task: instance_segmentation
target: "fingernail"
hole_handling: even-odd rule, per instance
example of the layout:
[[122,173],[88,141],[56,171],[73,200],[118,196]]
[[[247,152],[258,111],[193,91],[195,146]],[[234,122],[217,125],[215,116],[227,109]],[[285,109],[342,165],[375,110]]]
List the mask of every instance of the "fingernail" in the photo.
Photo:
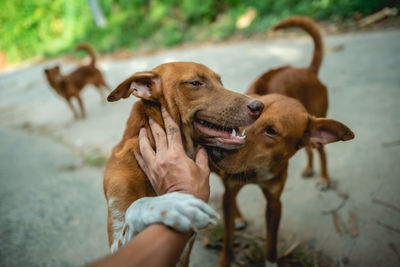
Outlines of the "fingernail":
[[148,121],[149,119],[149,123],[153,123],[154,122],[152,118],[152,117],[149,116],[148,119],[149,117]]
[[209,220],[209,224],[213,225],[217,225],[217,222],[215,220],[211,219]]
[[161,108],[162,112],[166,112],[166,110],[164,106],[161,106]]
[[145,134],[145,128],[141,128],[139,134],[141,136]]

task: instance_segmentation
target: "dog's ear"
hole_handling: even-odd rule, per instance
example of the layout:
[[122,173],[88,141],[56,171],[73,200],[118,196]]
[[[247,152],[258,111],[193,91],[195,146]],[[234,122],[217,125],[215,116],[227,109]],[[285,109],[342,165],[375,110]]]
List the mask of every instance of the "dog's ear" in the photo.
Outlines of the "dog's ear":
[[128,98],[132,94],[140,98],[151,101],[157,102],[157,99],[161,92],[161,80],[157,75],[152,72],[141,72],[135,74],[128,78],[119,85],[110,94],[107,98],[108,102],[113,102],[118,100],[122,98]]
[[332,119],[320,118],[311,117],[308,124],[307,131],[307,139],[305,143],[310,145],[313,147],[319,147],[322,145],[339,141],[346,141],[350,140],[354,138],[354,133],[345,125],[337,121]]

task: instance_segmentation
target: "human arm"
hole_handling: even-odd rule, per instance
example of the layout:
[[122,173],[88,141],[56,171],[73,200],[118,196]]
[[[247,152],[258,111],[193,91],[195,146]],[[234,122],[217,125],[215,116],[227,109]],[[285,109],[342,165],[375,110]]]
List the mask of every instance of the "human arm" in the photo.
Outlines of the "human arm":
[[[156,141],[156,153],[152,148],[145,131],[141,131],[139,138],[140,149],[142,155],[135,154],[139,164],[152,184],[159,197],[138,200],[134,202],[125,215],[127,221],[139,220],[134,224],[145,226],[136,236],[114,253],[94,263],[89,266],[173,266],[178,260],[192,232],[191,228],[203,228],[214,221],[211,219],[219,216],[205,203],[209,197],[209,174],[207,154],[203,148],[199,150],[194,161],[187,156],[183,148],[179,128],[167,112],[162,110],[166,132],[154,121],[150,120],[151,129]],[[149,211],[149,205],[156,207],[151,211],[152,216],[161,205],[161,198],[172,211],[180,210],[178,222],[181,222],[186,233],[180,233],[162,224],[155,224],[147,225],[146,221],[151,216],[145,216]],[[165,202],[167,199],[174,202]],[[190,206],[185,206],[186,202]]]
[[160,224],[152,224],[136,236],[128,243],[116,252],[105,257],[89,265],[91,267],[115,266],[126,267],[153,266],[174,266],[178,260],[186,244],[190,237],[191,233],[180,233],[171,229],[164,225]]

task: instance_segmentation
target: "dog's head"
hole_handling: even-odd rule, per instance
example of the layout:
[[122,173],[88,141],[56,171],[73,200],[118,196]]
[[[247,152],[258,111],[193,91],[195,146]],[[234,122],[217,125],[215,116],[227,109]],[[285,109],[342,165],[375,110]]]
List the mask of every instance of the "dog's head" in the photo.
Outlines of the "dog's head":
[[46,78],[51,86],[52,87],[55,89],[59,87],[59,84],[62,79],[62,75],[59,66],[55,66],[55,67],[44,69],[44,71]]
[[245,145],[240,149],[233,151],[226,151],[219,149],[210,149],[210,154],[213,161],[218,167],[229,173],[234,174],[264,169],[270,173],[274,173],[282,168],[287,162],[298,150],[306,145],[316,147],[341,140],[346,141],[354,138],[353,132],[345,125],[335,120],[323,118],[317,118],[310,115],[299,101],[282,95],[272,94],[258,97],[264,104],[265,108],[259,119],[246,129],[247,140]]
[[164,105],[168,111],[181,128],[186,141],[193,139],[204,145],[229,149],[235,149],[245,144],[245,137],[240,133],[239,128],[253,123],[259,116],[263,108],[262,102],[241,94],[230,91],[224,88],[219,75],[203,65],[190,62],[176,62],[160,65],[151,71],[136,73],[121,83],[108,97],[108,101],[116,101],[122,98],[127,98],[132,94],[140,98],[146,105]]

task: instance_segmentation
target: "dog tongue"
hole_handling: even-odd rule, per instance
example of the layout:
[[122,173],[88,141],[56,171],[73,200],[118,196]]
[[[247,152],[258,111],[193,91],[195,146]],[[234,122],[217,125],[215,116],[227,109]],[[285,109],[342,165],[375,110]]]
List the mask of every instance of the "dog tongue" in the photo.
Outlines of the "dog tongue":
[[[229,144],[236,144],[240,145],[245,143],[245,138],[242,137],[239,131],[236,134],[236,130],[230,131],[225,131],[207,127],[198,123],[195,123],[195,126],[204,134],[208,135],[209,137],[213,137],[217,139],[219,142]],[[240,137],[242,138],[237,138]]]

